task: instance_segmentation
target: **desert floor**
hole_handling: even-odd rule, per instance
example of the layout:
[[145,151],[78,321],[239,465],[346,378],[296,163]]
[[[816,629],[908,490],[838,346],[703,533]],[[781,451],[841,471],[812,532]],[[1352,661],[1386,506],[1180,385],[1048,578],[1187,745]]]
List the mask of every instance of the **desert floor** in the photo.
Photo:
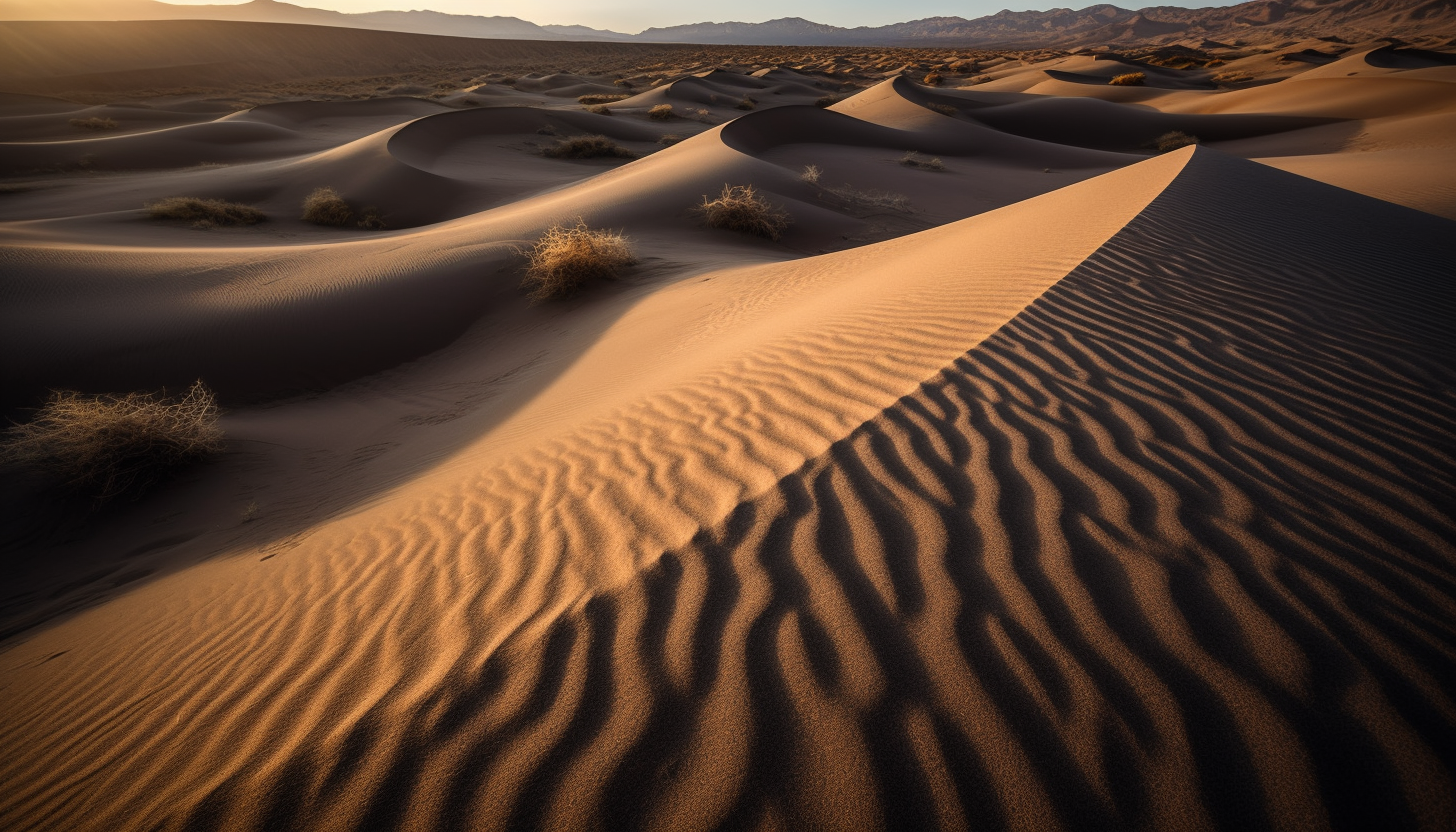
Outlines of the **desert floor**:
[[[1456,829],[1456,68],[1447,56],[1386,45],[1310,41],[1186,70],[1094,54],[974,55],[955,63],[893,50],[789,56],[680,50],[512,53],[481,67],[336,78],[312,91],[267,61],[120,70],[82,48],[27,56],[51,74],[0,96],[0,409],[19,420],[53,388],[116,393],[208,382],[225,406],[226,451],[136,500],[63,500],[28,473],[6,472],[0,528],[0,827],[16,830],[962,829]],[[640,262],[623,276],[562,301],[531,303],[521,289],[522,251],[553,224],[580,220],[630,237]],[[706,226],[693,208],[728,185],[752,185],[793,219],[778,242]],[[204,228],[149,216],[146,204],[179,195],[242,201],[269,215],[256,226]],[[324,228],[299,219],[304,196],[327,185],[386,228]],[[637,158],[552,159],[542,151],[582,134],[605,136]],[[347,61],[359,35],[338,36],[298,59]],[[1152,144],[1177,130],[1199,143],[1159,154]],[[591,113],[578,96],[626,96]],[[1141,87],[1106,83],[1138,71]],[[941,87],[919,82],[944,63]]]

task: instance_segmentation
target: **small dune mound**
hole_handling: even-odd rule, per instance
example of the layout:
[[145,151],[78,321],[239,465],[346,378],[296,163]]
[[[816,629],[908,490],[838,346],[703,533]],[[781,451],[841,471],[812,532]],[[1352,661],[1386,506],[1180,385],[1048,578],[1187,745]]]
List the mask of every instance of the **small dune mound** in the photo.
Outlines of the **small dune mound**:
[[635,154],[602,135],[585,135],[563,139],[553,146],[543,149],[542,154],[550,158],[579,159],[611,157],[620,158],[637,158]]
[[711,200],[705,195],[703,203],[698,209],[709,226],[737,231],[763,237],[777,241],[792,221],[787,212],[775,207],[756,193],[753,185],[741,186],[725,185],[721,195]]
[[151,217],[158,219],[173,219],[193,221],[194,227],[205,228],[221,225],[230,226],[253,225],[266,220],[266,215],[257,209],[247,205],[220,200],[189,197],[172,197],[146,205]]
[[1140,72],[1128,73],[1113,76],[1108,82],[1109,85],[1122,86],[1141,86],[1146,84],[1147,78],[1146,73]]
[[182,464],[221,450],[223,434],[218,425],[219,410],[212,392],[199,380],[180,398],[168,398],[160,394],[136,393],[94,396],[68,391],[55,392],[30,422],[11,428],[0,446],[0,459],[58,478],[68,486],[104,499],[139,491]]
[[569,297],[589,282],[613,277],[637,261],[627,239],[619,233],[589,228],[582,219],[575,226],[553,225],[526,254],[527,269],[523,285],[532,301],[540,301]]

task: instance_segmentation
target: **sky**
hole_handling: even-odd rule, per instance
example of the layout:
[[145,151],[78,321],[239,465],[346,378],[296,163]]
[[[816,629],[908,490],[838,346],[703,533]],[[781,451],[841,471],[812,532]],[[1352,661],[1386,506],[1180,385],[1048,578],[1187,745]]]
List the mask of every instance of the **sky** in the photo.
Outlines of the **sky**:
[[[650,27],[705,22],[757,22],[786,17],[799,17],[825,24],[848,27],[883,25],[937,16],[981,17],[1005,9],[1084,8],[1098,3],[1081,0],[1045,0],[1039,3],[1022,0],[853,0],[738,0],[732,3],[712,4],[685,3],[680,0],[618,0],[608,3],[583,0],[365,0],[281,0],[297,5],[351,12],[383,10],[427,9],[458,14],[513,16],[539,24],[579,24],[631,33]],[[1123,0],[1113,5],[1134,9],[1155,5],[1194,7],[1234,5],[1242,0]],[[235,0],[164,0],[173,3],[231,3]]]

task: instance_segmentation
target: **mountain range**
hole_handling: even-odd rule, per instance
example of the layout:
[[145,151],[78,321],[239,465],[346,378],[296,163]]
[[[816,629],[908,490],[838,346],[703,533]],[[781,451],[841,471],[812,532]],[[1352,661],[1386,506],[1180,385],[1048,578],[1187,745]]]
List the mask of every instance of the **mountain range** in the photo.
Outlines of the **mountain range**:
[[1192,38],[1231,42],[1307,36],[1341,36],[1354,39],[1383,36],[1456,35],[1456,0],[1258,0],[1227,7],[1191,9],[1160,5],[1133,11],[1105,3],[1077,10],[1005,11],[979,18],[934,17],[883,26],[846,28],[791,17],[759,23],[717,22],[650,28],[634,35],[576,25],[540,25],[514,17],[462,15],[423,10],[343,13],[268,0],[254,0],[238,5],[175,5],[149,0],[0,0],[0,20],[110,20],[197,19],[306,24],[482,38],[764,45],[1018,47],[1076,47],[1102,44],[1170,42]]

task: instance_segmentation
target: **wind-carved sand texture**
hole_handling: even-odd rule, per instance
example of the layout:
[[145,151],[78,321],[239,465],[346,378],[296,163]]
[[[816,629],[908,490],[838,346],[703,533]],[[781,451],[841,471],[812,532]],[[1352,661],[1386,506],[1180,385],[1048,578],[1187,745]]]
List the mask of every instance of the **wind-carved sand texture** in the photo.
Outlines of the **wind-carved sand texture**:
[[[1374,42],[1295,70],[1261,52],[1227,62],[1275,82],[1227,90],[1202,71],[1086,54],[986,58],[931,90],[900,62],[878,68],[870,51],[685,73],[705,50],[650,52],[658,66],[605,116],[575,101],[620,90],[608,72],[518,73],[513,82],[336,101],[275,100],[239,112],[213,93],[94,104],[15,93],[0,96],[0,357],[6,414],[20,420],[53,386],[112,393],[208,382],[223,403],[227,451],[140,498],[93,508],[7,470],[0,527],[0,828],[29,830],[734,829],[1446,829],[1456,825],[1456,398],[1455,66]],[[564,301],[529,302],[520,252],[554,224],[577,222],[626,235],[638,264]],[[692,209],[728,184],[748,186],[794,219],[778,242],[708,227]],[[257,226],[202,228],[149,216],[145,204],[177,195],[236,201],[268,215]],[[387,228],[323,227],[302,220],[302,200],[324,186]],[[649,47],[541,44],[541,63],[641,61]],[[552,159],[542,150],[575,135],[602,135],[642,158]],[[55,51],[36,63],[61,82],[114,71],[96,54],[71,73]],[[1159,155],[1148,144],[1175,130],[1201,143]],[[491,45],[490,61],[530,61],[526,47]],[[944,160],[944,171],[900,165],[908,150]],[[330,69],[356,35],[339,35],[319,59]],[[1141,88],[1106,84],[1130,70],[1149,73]],[[115,131],[73,127],[83,118],[113,118]],[[233,49],[266,55],[271,41],[242,39]]]

